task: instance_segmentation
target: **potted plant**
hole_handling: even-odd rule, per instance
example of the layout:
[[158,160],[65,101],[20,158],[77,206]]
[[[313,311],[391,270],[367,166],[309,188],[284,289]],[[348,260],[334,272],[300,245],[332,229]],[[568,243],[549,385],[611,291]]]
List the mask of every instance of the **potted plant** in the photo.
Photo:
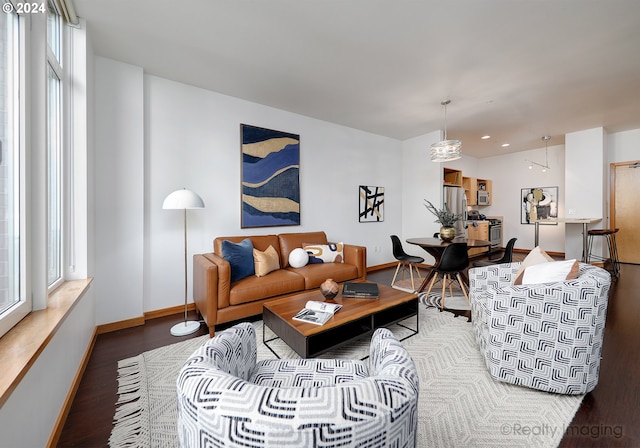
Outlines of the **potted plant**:
[[444,241],[451,241],[455,236],[455,230],[454,225],[458,220],[462,218],[462,215],[456,214],[449,210],[446,204],[444,204],[444,208],[438,209],[429,201],[425,199],[425,207],[437,218],[435,222],[441,223],[440,233],[439,231],[440,238]]

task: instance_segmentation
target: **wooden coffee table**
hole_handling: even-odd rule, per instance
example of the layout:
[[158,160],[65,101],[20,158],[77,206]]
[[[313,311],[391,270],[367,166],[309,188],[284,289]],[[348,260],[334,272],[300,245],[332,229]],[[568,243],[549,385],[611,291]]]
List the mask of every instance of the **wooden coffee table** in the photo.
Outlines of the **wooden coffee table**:
[[315,357],[329,350],[372,334],[378,328],[396,323],[416,315],[416,329],[405,327],[413,332],[403,340],[418,333],[418,296],[383,285],[379,285],[379,297],[375,299],[365,299],[343,298],[341,293],[329,302],[341,303],[343,307],[328,321],[323,325],[319,325],[293,320],[293,316],[306,306],[308,300],[325,301],[319,290],[307,291],[291,296],[267,302],[263,305],[263,324],[271,329],[276,336],[275,338],[267,339],[263,330],[263,342],[275,355],[279,357],[268,344],[279,337],[299,355],[304,358]]

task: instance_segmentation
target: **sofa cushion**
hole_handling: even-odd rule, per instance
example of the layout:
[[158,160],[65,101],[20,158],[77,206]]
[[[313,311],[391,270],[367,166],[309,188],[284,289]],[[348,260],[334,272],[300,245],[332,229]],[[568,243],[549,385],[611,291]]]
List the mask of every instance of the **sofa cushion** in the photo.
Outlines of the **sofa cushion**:
[[260,251],[254,248],[253,252],[255,271],[255,275],[258,277],[262,277],[273,271],[274,271],[280,268],[279,259],[279,255],[273,246],[269,246],[265,251]]
[[222,241],[230,241],[235,243],[239,243],[245,239],[249,238],[253,245],[253,247],[261,251],[265,251],[269,246],[273,246],[279,254],[280,252],[278,235],[273,234],[268,235],[248,236],[247,235],[237,236],[216,237],[213,242],[213,252],[222,257]]
[[263,277],[249,276],[235,283],[229,292],[229,305],[238,305],[290,293],[301,291],[305,290],[305,279],[291,270],[279,269]]
[[576,259],[541,263],[526,268],[522,280],[522,285],[546,283],[575,279],[578,277],[579,265]]
[[226,240],[222,242],[222,257],[229,262],[231,269],[231,282],[233,283],[250,275],[254,275],[255,271],[253,253],[253,245],[250,239],[246,238],[241,243],[236,243]]
[[305,243],[303,245],[304,250],[309,254],[309,264],[326,263],[343,263],[344,261],[343,251],[344,243],[317,244]]
[[358,277],[357,268],[355,265],[344,263],[322,263],[320,264],[309,264],[303,267],[295,269],[290,267],[286,269],[301,275],[304,279],[305,284],[304,288],[307,290],[317,288],[326,280],[330,278],[337,282],[342,282],[354,279]]

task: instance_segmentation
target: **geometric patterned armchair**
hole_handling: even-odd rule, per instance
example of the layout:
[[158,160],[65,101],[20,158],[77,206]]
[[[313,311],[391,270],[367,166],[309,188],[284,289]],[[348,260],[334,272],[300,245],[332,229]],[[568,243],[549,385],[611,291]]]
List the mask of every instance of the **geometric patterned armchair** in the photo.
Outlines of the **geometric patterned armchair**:
[[412,447],[416,445],[418,410],[418,376],[414,363],[407,351],[388,329],[379,329],[373,334],[370,351],[370,369],[366,362],[334,359],[280,359],[256,362],[256,335],[251,323],[242,323],[221,332],[192,354],[181,370],[177,379],[178,401],[178,431],[180,447],[271,447],[354,446],[358,445]]
[[580,263],[578,277],[574,279],[542,284],[512,285],[521,263],[511,263],[470,269],[469,273],[472,319],[475,336],[486,365],[492,377],[497,380],[550,392],[565,394],[584,394],[594,389],[598,381],[609,289],[611,280],[608,272],[596,266]]

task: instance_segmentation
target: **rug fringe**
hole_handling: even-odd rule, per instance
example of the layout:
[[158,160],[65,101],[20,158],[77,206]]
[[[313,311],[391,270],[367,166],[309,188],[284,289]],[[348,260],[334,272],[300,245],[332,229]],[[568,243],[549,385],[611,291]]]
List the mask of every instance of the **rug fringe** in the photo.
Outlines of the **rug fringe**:
[[116,403],[116,410],[114,416],[114,425],[109,440],[109,446],[114,448],[119,447],[142,446],[141,441],[148,436],[149,427],[148,423],[142,421],[146,416],[144,411],[148,406],[145,364],[142,355],[123,360],[118,363],[118,399]]

